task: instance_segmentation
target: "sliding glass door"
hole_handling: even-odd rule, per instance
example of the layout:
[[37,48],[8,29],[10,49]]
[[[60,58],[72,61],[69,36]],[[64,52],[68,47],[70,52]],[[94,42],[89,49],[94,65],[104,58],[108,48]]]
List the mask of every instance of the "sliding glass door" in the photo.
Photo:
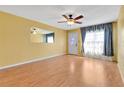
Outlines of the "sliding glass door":
[[99,30],[101,31],[95,30],[97,31],[87,31],[86,34],[84,44],[84,54],[88,56],[102,56],[104,52],[104,29]]
[[84,56],[88,56],[97,57],[97,58],[102,56],[111,57],[114,55],[113,52],[113,46],[112,31],[112,23],[108,23],[104,24],[101,24],[87,27],[83,27],[81,28],[82,44],[82,49]]

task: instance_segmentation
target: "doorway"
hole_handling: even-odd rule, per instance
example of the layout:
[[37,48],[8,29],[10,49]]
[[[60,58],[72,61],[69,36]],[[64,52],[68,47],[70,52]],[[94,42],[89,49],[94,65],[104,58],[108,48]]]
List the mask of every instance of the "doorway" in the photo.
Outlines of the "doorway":
[[68,53],[71,54],[78,55],[78,33],[76,32],[69,32],[68,35]]

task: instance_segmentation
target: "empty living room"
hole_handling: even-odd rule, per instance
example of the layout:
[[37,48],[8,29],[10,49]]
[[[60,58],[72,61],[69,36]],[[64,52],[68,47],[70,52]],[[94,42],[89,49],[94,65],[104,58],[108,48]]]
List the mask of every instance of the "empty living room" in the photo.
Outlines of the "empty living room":
[[124,5],[0,5],[0,87],[123,87],[124,85]]

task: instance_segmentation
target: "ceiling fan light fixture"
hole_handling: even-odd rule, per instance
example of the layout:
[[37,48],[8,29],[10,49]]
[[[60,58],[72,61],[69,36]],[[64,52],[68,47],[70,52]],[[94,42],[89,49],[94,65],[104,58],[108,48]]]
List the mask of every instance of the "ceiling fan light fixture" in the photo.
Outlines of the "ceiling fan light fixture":
[[38,33],[35,31],[33,31],[34,36],[36,34]]
[[78,24],[82,24],[82,22],[78,21],[80,19],[84,17],[82,15],[78,16],[75,18],[72,17],[72,15],[67,15],[69,16],[63,15],[62,16],[67,20],[65,21],[60,21],[57,23],[67,23],[69,25]]
[[75,21],[71,20],[66,22],[70,25],[74,24],[74,22]]

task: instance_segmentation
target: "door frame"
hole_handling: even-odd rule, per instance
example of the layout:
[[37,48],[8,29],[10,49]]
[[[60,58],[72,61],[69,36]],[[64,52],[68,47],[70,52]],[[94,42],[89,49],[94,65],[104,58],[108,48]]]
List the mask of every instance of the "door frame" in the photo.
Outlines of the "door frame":
[[[76,31],[72,32],[74,31],[70,32],[68,32],[68,45],[67,43],[68,47],[68,54],[71,55],[79,55],[79,33]],[[69,34],[72,33],[76,33],[77,35],[77,53],[69,53],[69,46],[70,48],[69,43]]]

